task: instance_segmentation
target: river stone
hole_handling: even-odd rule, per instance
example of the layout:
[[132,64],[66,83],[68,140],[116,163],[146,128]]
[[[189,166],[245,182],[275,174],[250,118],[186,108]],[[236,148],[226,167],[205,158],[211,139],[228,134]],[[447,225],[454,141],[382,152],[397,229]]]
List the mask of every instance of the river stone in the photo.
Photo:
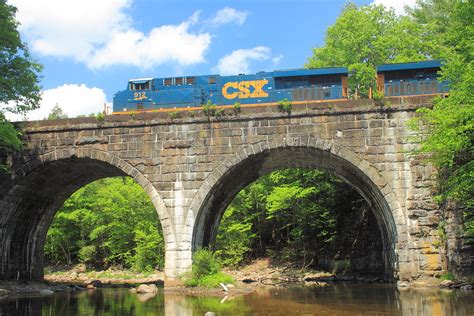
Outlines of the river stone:
[[459,288],[464,291],[469,291],[474,289],[473,285],[464,285]]
[[5,297],[9,295],[9,292],[8,291],[4,289],[0,289],[0,298],[1,298]]
[[39,291],[40,294],[45,295],[54,294],[54,291],[47,289],[43,289]]
[[404,281],[398,281],[397,283],[397,287],[402,288],[406,288],[410,287],[410,284],[408,282]]
[[440,283],[440,287],[449,287],[453,285],[455,283],[451,280],[444,280]]
[[85,287],[88,289],[95,289],[95,286],[93,284],[89,284]]
[[146,284],[142,284],[138,286],[136,290],[137,293],[156,293],[158,290],[158,288],[153,284],[148,285]]

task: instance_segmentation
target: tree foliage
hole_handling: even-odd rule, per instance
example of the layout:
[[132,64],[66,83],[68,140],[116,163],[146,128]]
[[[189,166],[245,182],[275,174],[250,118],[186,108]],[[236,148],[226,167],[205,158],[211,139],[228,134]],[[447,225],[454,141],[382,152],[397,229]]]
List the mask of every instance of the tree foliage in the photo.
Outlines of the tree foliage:
[[446,201],[453,200],[464,205],[466,209],[464,216],[465,221],[465,232],[470,240],[474,242],[474,136],[474,58],[474,5],[472,1],[440,0],[424,0],[418,2],[417,8],[411,10],[410,14],[420,27],[426,30],[424,41],[445,60],[445,64],[442,68],[441,79],[447,81],[450,89],[448,98],[435,100],[433,108],[426,108],[419,111],[422,115],[419,120],[413,122],[412,128],[424,134],[419,152],[428,154],[429,159],[439,170],[439,194],[440,201]]
[[[40,78],[39,74],[42,69],[41,65],[37,64],[30,56],[26,44],[21,41],[20,36],[17,30],[18,23],[15,19],[16,8],[8,4],[4,1],[0,1],[0,149],[4,150],[8,152],[19,149],[22,144],[20,139],[21,133],[5,117],[5,112],[9,112],[23,114],[30,110],[37,108],[40,100]],[[6,167],[0,164],[0,171],[5,171]]]
[[82,262],[102,267],[113,265],[119,265],[139,271],[148,271],[158,268],[163,268],[164,262],[164,241],[156,211],[143,189],[130,178],[106,178],[92,183],[80,189],[70,197],[56,215],[48,231],[45,249],[45,255],[47,262],[68,264]]
[[412,20],[405,16],[397,16],[392,9],[387,9],[383,5],[357,6],[350,2],[345,7],[334,24],[327,29],[324,46],[313,49],[313,54],[308,60],[306,67],[310,68],[329,67],[349,67],[349,87],[353,95],[357,91],[360,96],[367,96],[370,88],[375,88],[375,66],[386,63],[425,60],[429,54],[421,39],[423,30]]
[[[246,259],[257,258],[263,256],[269,256],[285,261],[300,261],[304,264],[325,256],[330,257],[336,250],[336,242],[340,236],[337,227],[338,217],[346,212],[355,214],[352,203],[360,199],[357,193],[339,179],[319,170],[293,169],[284,169],[270,174],[261,178],[244,189],[238,194],[224,214],[220,224],[215,247],[216,253],[221,259],[224,265],[237,265]],[[350,230],[352,225],[344,228]]]
[[40,99],[40,86],[39,84],[40,78],[39,74],[43,68],[30,57],[26,43],[22,42],[19,34],[17,30],[18,23],[15,19],[16,8],[8,4],[4,1],[0,1],[0,39],[0,78],[0,103],[4,103],[2,111],[7,111],[21,114],[38,107]]
[[64,119],[68,118],[68,116],[58,104],[56,104],[48,115],[46,119],[49,120],[53,120]]

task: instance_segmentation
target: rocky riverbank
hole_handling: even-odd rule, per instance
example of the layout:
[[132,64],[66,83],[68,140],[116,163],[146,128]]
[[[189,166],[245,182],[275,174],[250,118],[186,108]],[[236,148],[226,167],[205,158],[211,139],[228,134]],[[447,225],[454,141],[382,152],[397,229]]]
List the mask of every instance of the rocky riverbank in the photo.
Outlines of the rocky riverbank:
[[[154,289],[163,285],[164,273],[159,271],[144,274],[116,269],[109,269],[105,271],[86,271],[84,266],[78,265],[67,271],[47,271],[43,282],[21,281],[0,281],[0,298],[15,295],[50,294],[63,291],[93,290],[97,288],[110,287],[126,287],[141,293],[140,286],[144,289],[150,287]],[[276,264],[266,257],[252,262],[244,266],[235,269],[225,268],[223,272],[232,276],[236,281],[236,286],[229,285],[228,295],[238,295],[252,292],[256,287],[275,286],[288,286],[292,285],[318,287],[324,287],[336,282],[359,283],[390,283],[388,279],[379,275],[337,275],[326,272],[304,269],[294,264]],[[473,290],[474,285],[467,280],[447,281],[435,281],[431,280],[430,284],[423,282],[414,283],[400,282],[396,283],[400,288],[430,286],[437,286],[450,289]],[[164,289],[168,292],[173,292],[188,295],[222,295],[224,291],[220,288],[216,289],[173,287]]]
[[390,281],[383,276],[375,275],[337,275],[327,272],[308,269],[302,269],[294,264],[288,263],[276,264],[267,258],[255,260],[239,269],[224,269],[225,273],[230,274],[239,284],[249,284],[255,286],[282,286],[294,284],[295,285],[318,286],[326,286],[330,283],[335,282],[368,283],[386,283]]

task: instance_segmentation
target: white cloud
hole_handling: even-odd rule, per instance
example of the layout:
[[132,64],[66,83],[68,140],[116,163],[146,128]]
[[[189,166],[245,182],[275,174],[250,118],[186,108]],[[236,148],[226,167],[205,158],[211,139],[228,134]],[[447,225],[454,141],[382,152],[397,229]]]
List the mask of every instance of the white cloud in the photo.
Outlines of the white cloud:
[[246,18],[247,18],[248,12],[244,11],[239,11],[229,7],[225,7],[217,12],[215,16],[212,20],[212,24],[216,25],[220,25],[230,23],[235,23],[241,25],[245,22]]
[[281,54],[277,56],[272,58],[272,60],[271,58],[274,67],[278,66],[283,58],[284,56],[285,55]]
[[94,49],[108,40],[112,33],[126,30],[130,27],[131,19],[123,11],[131,5],[131,0],[83,0],[79,1],[57,0],[9,0],[9,2],[18,8],[17,17],[21,24],[20,29],[26,36],[33,50],[44,55],[63,57],[72,57],[80,61],[85,61]]
[[163,25],[152,29],[146,34],[135,29],[132,25],[132,19],[126,12],[133,0],[34,0],[8,0],[18,8],[17,17],[21,24],[20,29],[26,36],[33,51],[46,56],[73,58],[77,61],[85,63],[89,68],[99,68],[116,64],[132,65],[140,67],[150,67],[171,61],[175,62],[179,65],[186,65],[203,62],[205,53],[211,43],[211,35],[207,33],[194,33],[188,28],[198,21],[200,11],[195,12],[188,20],[176,25]]
[[213,70],[223,75],[227,75],[243,73],[249,73],[252,59],[253,60],[261,61],[270,59],[271,55],[271,49],[267,47],[263,46],[259,46],[249,49],[241,49],[235,50],[230,54],[225,56],[220,59],[217,65]]
[[391,7],[395,10],[396,14],[401,15],[405,14],[404,6],[414,7],[416,3],[416,0],[375,0],[371,3],[377,5],[378,5],[382,4],[387,7]]
[[204,62],[204,54],[210,45],[211,37],[209,33],[199,34],[193,34],[189,32],[189,27],[196,22],[198,18],[198,14],[194,14],[191,18],[178,25],[167,25],[154,28],[146,35],[143,33],[135,30],[131,30],[123,32],[116,32],[104,47],[94,52],[89,61],[90,68],[97,68],[117,64],[133,65],[139,67],[148,68],[168,62],[174,62],[180,65],[187,65]]
[[106,95],[102,89],[94,87],[90,88],[83,84],[65,84],[53,89],[49,89],[42,92],[42,99],[39,108],[33,111],[27,113],[26,117],[7,113],[7,118],[13,121],[28,119],[29,120],[41,120],[47,117],[55,105],[58,104],[69,117],[75,117],[79,115],[88,115],[92,113],[97,113],[103,111],[106,100]]

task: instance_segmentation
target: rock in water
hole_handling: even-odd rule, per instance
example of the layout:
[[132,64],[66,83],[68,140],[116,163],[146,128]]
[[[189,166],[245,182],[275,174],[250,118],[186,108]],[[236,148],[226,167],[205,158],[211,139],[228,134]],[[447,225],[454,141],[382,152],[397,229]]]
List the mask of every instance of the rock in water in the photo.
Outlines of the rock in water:
[[154,284],[146,285],[148,284],[142,284],[138,286],[136,290],[137,293],[156,293],[158,290],[157,286]]
[[45,295],[54,294],[54,291],[47,289],[43,289],[39,291],[40,294]]
[[440,287],[449,287],[453,285],[455,283],[451,280],[444,280],[440,283]]
[[402,288],[406,288],[410,287],[410,284],[408,282],[404,281],[398,281],[397,283],[397,287]]
[[474,289],[474,287],[471,285],[464,285],[459,288],[464,291],[469,291]]

